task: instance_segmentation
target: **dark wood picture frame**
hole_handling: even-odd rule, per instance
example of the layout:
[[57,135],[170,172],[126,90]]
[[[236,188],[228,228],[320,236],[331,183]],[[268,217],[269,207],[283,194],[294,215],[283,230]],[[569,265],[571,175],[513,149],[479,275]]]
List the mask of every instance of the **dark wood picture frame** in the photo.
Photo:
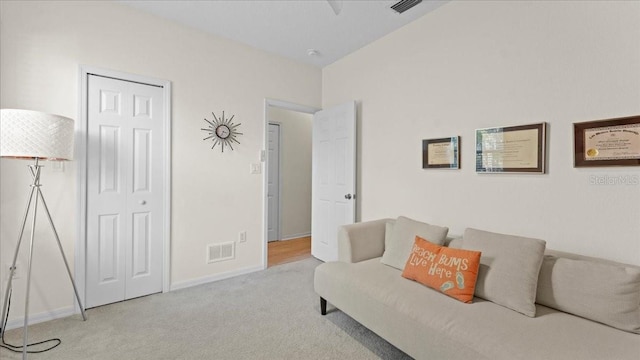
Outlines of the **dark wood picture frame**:
[[[476,130],[476,172],[481,173],[523,173],[544,174],[546,170],[546,122],[532,124],[513,126],[488,128]],[[510,140],[505,138],[505,133],[514,136],[530,130],[537,130],[535,136],[528,139],[520,140],[514,139]],[[494,148],[490,149],[483,147],[485,135],[494,137]],[[527,160],[524,156],[535,152],[536,159],[535,163],[528,166],[526,164],[533,161]],[[492,162],[488,167],[485,163],[485,156],[487,160]],[[519,156],[523,165],[517,165]],[[503,164],[508,161],[509,166]]]
[[[640,149],[627,149],[627,153],[633,153],[637,152],[635,156],[633,154],[623,154],[624,150],[620,154],[612,156],[606,156],[601,159],[597,159],[599,152],[602,152],[602,148],[598,149],[598,145],[604,147],[625,146],[624,144],[620,145],[615,145],[616,142],[620,142],[619,134],[623,134],[637,139],[635,145],[640,144],[640,115],[577,123],[573,123],[574,129],[574,167],[595,167],[618,166],[640,166]],[[597,144],[591,140],[597,136],[604,138]],[[610,149],[604,149],[609,154],[616,154]],[[592,144],[588,144],[587,137],[589,136]]]
[[[422,141],[422,169],[460,169],[460,136],[454,136],[454,137],[431,139],[426,139]],[[450,145],[453,149],[453,161],[442,161],[444,160],[442,156],[435,156],[438,154],[434,154],[434,146],[444,146]]]

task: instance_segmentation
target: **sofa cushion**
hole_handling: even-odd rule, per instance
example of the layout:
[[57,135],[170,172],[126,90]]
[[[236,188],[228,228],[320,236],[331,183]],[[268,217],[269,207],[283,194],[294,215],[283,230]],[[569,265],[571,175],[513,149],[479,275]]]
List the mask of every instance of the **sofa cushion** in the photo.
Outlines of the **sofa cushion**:
[[524,314],[531,317],[535,317],[536,308],[535,304],[538,276],[543,258],[546,242],[542,240],[502,234],[468,228],[463,235],[462,248],[482,252],[481,263],[477,280],[475,294],[480,297]]
[[640,268],[585,260],[578,260],[546,255],[542,264],[539,277],[536,302],[543,305],[573,314],[623,330],[640,334]]
[[411,253],[406,263],[402,276],[420,283],[463,302],[468,303],[472,302],[479,265],[481,253],[476,251],[449,248],[433,244],[417,236]]
[[442,245],[446,238],[448,232],[448,228],[428,224],[400,216],[396,220],[390,235],[392,236],[385,238],[385,250],[380,262],[388,265],[403,270],[412,248],[416,235],[438,245]]

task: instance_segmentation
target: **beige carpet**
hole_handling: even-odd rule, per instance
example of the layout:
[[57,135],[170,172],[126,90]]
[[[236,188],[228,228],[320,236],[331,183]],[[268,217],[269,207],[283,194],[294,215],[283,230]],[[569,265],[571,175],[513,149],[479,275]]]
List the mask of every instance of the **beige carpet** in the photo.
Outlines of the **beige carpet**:
[[[84,323],[79,315],[31,326],[29,330],[30,343],[55,337],[61,338],[62,344],[51,352],[29,355],[29,359],[119,359],[385,359],[410,359],[409,357],[341,312],[333,311],[324,317],[319,314],[319,300],[313,289],[313,269],[321,263],[313,258],[273,267],[263,271],[209,284],[164,294],[159,294],[87,310],[88,320]],[[21,328],[6,333],[7,342],[21,345]],[[20,359],[21,355],[0,348],[0,359]]]

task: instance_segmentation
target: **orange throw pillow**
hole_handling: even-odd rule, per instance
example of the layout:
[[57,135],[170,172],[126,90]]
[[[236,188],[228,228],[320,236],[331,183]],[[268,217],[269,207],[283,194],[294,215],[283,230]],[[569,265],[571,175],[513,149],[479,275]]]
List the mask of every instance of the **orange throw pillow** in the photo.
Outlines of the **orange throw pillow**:
[[402,276],[408,279],[416,281],[456,299],[466,303],[471,303],[473,298],[480,261],[481,252],[468,250],[450,248],[436,245],[416,236],[412,251],[403,271]]

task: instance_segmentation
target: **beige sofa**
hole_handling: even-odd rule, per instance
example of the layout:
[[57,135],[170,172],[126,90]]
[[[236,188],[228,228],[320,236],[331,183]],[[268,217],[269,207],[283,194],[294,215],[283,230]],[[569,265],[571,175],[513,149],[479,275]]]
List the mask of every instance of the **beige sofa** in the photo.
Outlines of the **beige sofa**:
[[[326,314],[327,302],[353,318],[415,359],[466,359],[640,359],[640,267],[549,250],[545,251],[538,281],[534,317],[526,316],[509,308],[475,296],[472,304],[463,303],[401,276],[401,270],[381,263],[391,218],[342,226],[339,237],[339,261],[321,264],[315,271],[314,287],[321,300],[321,313]],[[461,247],[466,240],[462,239],[447,240],[446,246]],[[574,267],[581,273],[589,274],[590,279],[575,278]],[[594,321],[588,317],[625,328],[623,330]],[[562,292],[575,284],[579,286],[573,292]],[[539,302],[568,310],[563,311],[539,304]],[[592,288],[586,286],[592,279],[595,283]],[[608,281],[614,286],[599,286]],[[613,279],[619,274],[623,281]],[[581,316],[573,315],[570,311],[578,312]],[[568,267],[559,266],[567,262]]]

